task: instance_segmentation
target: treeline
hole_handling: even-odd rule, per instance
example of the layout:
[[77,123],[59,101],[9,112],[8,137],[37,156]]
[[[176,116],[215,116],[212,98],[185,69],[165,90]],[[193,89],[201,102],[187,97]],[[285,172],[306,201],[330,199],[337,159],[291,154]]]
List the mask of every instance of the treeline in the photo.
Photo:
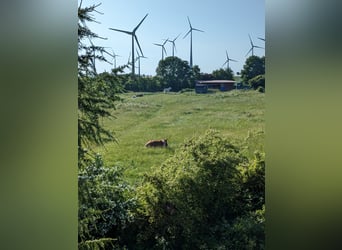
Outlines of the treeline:
[[[179,91],[183,89],[194,88],[195,84],[197,80],[234,80],[235,76],[230,68],[214,70],[212,73],[206,73],[200,72],[200,68],[196,65],[191,69],[187,61],[184,61],[177,57],[168,57],[159,62],[155,76],[147,76],[143,75],[132,78],[131,74],[116,74],[119,69],[115,69],[111,72],[105,72],[98,75],[99,79],[104,79],[111,82],[116,81],[120,78],[120,83],[124,90],[138,92],[154,92],[163,91],[163,89],[171,87],[172,91]],[[250,56],[246,61],[246,64],[241,72],[241,77],[242,84],[256,90],[258,89],[263,93],[265,90],[265,57]],[[129,66],[127,65],[121,68],[121,70]]]
[[132,78],[131,74],[122,74],[118,75],[116,74],[117,70],[113,70],[113,72],[105,72],[98,75],[98,78],[112,82],[112,77],[116,82],[119,76],[120,82],[124,90],[139,92],[139,91],[152,92],[163,91],[163,89],[171,87],[172,91],[178,91],[189,88],[194,88],[195,84],[197,80],[234,80],[234,75],[231,69],[223,69],[215,70],[210,74],[200,72],[200,68],[196,65],[191,69],[187,61],[184,61],[177,57],[168,57],[159,62],[155,76],[147,76],[143,75]]

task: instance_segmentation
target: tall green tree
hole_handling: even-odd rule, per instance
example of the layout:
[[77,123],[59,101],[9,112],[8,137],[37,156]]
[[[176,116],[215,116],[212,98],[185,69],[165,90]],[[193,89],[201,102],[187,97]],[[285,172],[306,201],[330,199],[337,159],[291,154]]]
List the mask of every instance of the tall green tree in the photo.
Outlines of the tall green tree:
[[259,75],[264,75],[265,73],[265,57],[251,56],[247,58],[242,70],[241,71],[241,77],[243,81],[243,82],[247,84],[251,79]]
[[193,79],[193,81],[200,80],[201,80],[201,73],[200,69],[198,65],[194,65],[192,69]]
[[182,60],[177,57],[168,57],[160,61],[156,70],[157,76],[161,81],[163,87],[172,87],[172,91],[178,91],[184,88],[190,88],[192,85],[192,78],[193,74],[191,69],[187,61]]
[[[87,22],[96,22],[93,13],[99,13],[96,9],[100,4],[87,7],[78,7],[78,151],[80,168],[89,155],[92,145],[102,145],[105,141],[114,139],[112,133],[104,128],[100,123],[100,118],[111,117],[111,110],[115,108],[115,103],[118,99],[116,92],[118,89],[118,82],[108,81],[108,78],[99,77],[96,71],[95,61],[107,61],[103,54],[105,51],[103,47],[97,46],[93,44],[92,40],[102,38],[90,30],[87,25]],[[122,69],[118,69],[112,72],[114,75]]]
[[95,64],[96,61],[107,61],[103,55],[104,48],[94,45],[92,39],[101,39],[98,35],[92,32],[87,26],[87,22],[95,22],[94,13],[100,13],[95,9],[100,5],[93,5],[89,7],[82,7],[81,4],[78,10],[78,164],[79,168],[78,179],[78,197],[79,201],[78,214],[78,243],[79,249],[116,249],[120,238],[120,233],[130,217],[129,212],[130,208],[134,205],[134,200],[128,198],[126,194],[129,187],[122,180],[121,175],[122,171],[113,166],[109,167],[105,165],[100,156],[91,150],[94,145],[103,145],[106,141],[115,139],[112,132],[105,129],[101,123],[101,118],[105,118],[112,117],[111,112],[115,108],[115,104],[119,99],[117,93],[121,90],[120,78],[117,74],[123,69],[116,69],[109,73],[97,74]]

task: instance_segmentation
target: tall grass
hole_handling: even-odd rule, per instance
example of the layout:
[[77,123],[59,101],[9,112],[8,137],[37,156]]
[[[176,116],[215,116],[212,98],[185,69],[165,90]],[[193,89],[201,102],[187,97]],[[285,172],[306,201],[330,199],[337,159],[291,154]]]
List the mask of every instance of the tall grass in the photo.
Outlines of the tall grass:
[[[254,148],[263,147],[264,129],[265,131],[264,112],[265,106],[264,99],[265,95],[254,91],[238,91],[234,90],[229,92],[214,92],[210,94],[196,94],[192,92],[162,94],[164,93],[145,93],[142,97],[132,98],[134,93],[128,93],[121,96],[123,100],[112,113],[117,119],[104,120],[105,127],[113,131],[119,142],[107,143],[104,148],[97,149],[102,154],[107,165],[120,165],[124,167],[127,178],[131,183],[138,183],[142,174],[148,172],[152,167],[160,164],[174,153],[181,143],[190,138],[201,134],[206,130],[210,128],[219,130],[224,135],[228,135],[234,138],[250,140]],[[144,144],[151,139],[164,139],[168,139],[169,148],[145,148]],[[258,134],[258,136],[252,138],[251,134]]]

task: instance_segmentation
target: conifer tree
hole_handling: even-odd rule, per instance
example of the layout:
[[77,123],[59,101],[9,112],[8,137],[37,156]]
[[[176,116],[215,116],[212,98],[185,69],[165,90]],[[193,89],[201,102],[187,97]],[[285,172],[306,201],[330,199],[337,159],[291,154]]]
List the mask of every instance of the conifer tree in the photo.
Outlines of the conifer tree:
[[114,166],[106,167],[100,155],[96,154],[91,148],[97,145],[102,145],[109,140],[116,140],[111,132],[105,129],[101,123],[101,118],[105,118],[112,117],[111,112],[115,107],[115,103],[120,99],[117,94],[121,88],[121,79],[117,73],[122,72],[123,68],[114,69],[110,74],[97,74],[96,67],[96,61],[107,61],[103,54],[107,52],[102,47],[94,45],[92,40],[99,39],[103,39],[88,28],[87,22],[96,22],[94,13],[100,13],[96,9],[100,4],[87,7],[82,7],[82,0],[78,10],[78,166],[79,170],[78,177],[78,197],[79,201],[78,214],[78,249],[116,249],[118,244],[117,242],[122,228],[127,222],[129,218],[128,212],[133,204],[134,200],[128,200],[126,193],[129,191],[130,187],[122,181],[121,175],[123,171]]
[[[107,81],[97,75],[96,68],[96,61],[107,61],[103,55],[106,51],[103,47],[94,45],[92,40],[97,39],[104,39],[90,30],[87,25],[87,22],[96,22],[93,12],[101,14],[96,9],[100,4],[87,7],[82,7],[82,1],[78,9],[78,99],[78,149],[79,167],[85,164],[85,160],[91,155],[90,150],[92,145],[101,145],[108,140],[114,140],[112,133],[103,128],[100,123],[100,118],[111,117],[111,110],[115,108],[115,102],[119,99],[116,94],[120,87],[119,81],[115,81],[116,74],[123,69],[117,69],[113,70],[113,77],[114,81]],[[85,42],[90,42],[90,45]]]

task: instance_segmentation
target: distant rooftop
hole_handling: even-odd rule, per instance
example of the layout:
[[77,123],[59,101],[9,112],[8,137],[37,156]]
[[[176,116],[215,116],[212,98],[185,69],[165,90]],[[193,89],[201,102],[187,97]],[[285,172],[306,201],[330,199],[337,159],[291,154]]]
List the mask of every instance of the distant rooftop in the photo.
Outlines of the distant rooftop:
[[237,81],[231,80],[202,80],[204,81],[200,80],[197,82],[200,84],[232,84],[236,82]]

